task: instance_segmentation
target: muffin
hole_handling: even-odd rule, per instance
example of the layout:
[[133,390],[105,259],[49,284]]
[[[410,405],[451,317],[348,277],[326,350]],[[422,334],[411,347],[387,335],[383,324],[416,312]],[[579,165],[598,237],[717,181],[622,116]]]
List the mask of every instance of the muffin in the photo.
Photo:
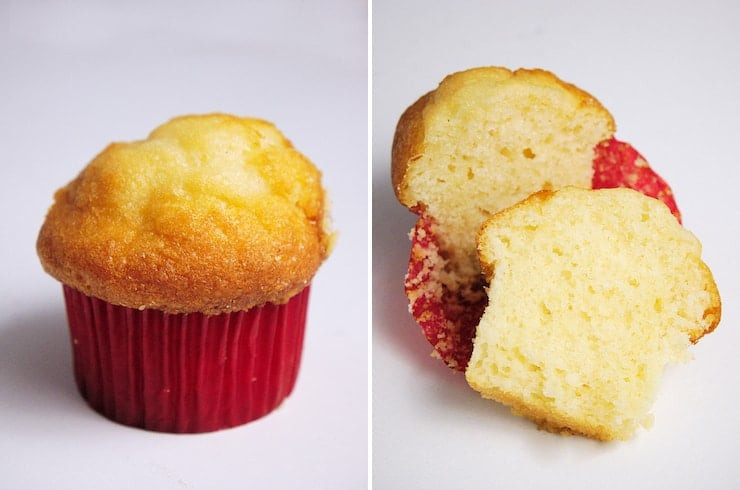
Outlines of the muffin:
[[405,286],[411,311],[438,355],[451,369],[464,370],[471,355],[473,334],[487,301],[477,255],[475,238],[481,226],[489,217],[538,191],[573,186],[588,188],[629,187],[661,200],[680,218],[670,187],[649,167],[645,159],[631,146],[614,138],[616,126],[612,115],[590,94],[544,70],[536,69],[511,70],[499,67],[482,67],[455,73],[446,77],[436,89],[421,97],[403,113],[397,125],[392,151],[392,183],[398,200],[420,217],[411,233],[412,248]]
[[484,224],[477,238],[481,267],[488,282],[489,302],[476,329],[473,352],[465,374],[470,385],[482,395],[510,406],[515,414],[527,416],[549,431],[583,434],[600,440],[629,439],[638,427],[652,424],[649,412],[665,365],[688,359],[688,347],[717,326],[721,313],[720,297],[710,270],[701,259],[701,245],[694,235],[682,227],[661,202],[629,189],[590,190],[567,188],[557,191],[542,191],[492,217]]
[[221,114],[180,116],[155,129],[145,140],[108,145],[70,184],[57,191],[38,238],[37,250],[44,269],[63,284],[72,342],[75,378],[81,394],[96,411],[122,424],[167,432],[206,432],[243,424],[271,412],[292,392],[300,363],[310,282],[329,253],[333,239],[320,172],[270,122]]

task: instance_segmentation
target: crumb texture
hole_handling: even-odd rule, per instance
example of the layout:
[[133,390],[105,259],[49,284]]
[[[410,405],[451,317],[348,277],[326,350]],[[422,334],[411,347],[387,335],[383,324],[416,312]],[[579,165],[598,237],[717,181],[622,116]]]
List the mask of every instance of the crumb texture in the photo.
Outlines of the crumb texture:
[[211,314],[245,309],[268,302],[283,303],[306,286],[330,250],[331,238],[320,172],[269,122],[220,114],[178,117],[154,130],[146,140],[110,144],[69,184],[57,192],[36,244],[44,268],[59,280],[91,296],[128,307],[157,309],[174,313],[198,311]]
[[668,208],[657,200],[628,189],[589,190],[568,188],[555,192],[543,191],[487,220],[477,239],[482,268],[489,282],[489,303],[477,328],[472,357],[465,374],[470,385],[484,396],[508,404],[514,413],[529,417],[548,430],[574,432],[603,440],[628,439],[638,427],[650,425],[650,410],[660,377],[667,363],[687,360],[687,346],[715,328],[720,318],[720,298],[710,271],[701,259],[701,247],[696,238],[679,224]]
[[596,145],[613,134],[615,127],[611,116],[598,101],[585,92],[545,71],[521,69],[513,71],[503,68],[487,67],[473,69],[453,74],[444,79],[436,90],[423,97],[408,109],[399,122],[394,141],[392,164],[394,185],[399,200],[411,209],[421,208],[437,222],[440,247],[449,259],[451,267],[464,276],[478,273],[475,237],[482,223],[493,214],[542,189],[556,189],[570,185],[589,188],[593,174],[592,162]]

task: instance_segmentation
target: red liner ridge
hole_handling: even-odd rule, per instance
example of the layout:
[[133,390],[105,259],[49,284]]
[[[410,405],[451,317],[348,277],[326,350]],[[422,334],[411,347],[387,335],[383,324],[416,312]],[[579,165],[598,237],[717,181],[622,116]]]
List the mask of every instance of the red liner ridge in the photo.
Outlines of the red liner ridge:
[[110,419],[123,424],[155,431],[182,433],[208,432],[240,425],[259,418],[274,410],[293,390],[300,365],[309,292],[309,286],[283,305],[268,304],[245,311],[209,316],[200,313],[168,314],[152,309],[139,310],[111,304],[83,294],[65,285],[64,292],[73,349],[74,372],[79,391],[93,409]]
[[624,187],[636,190],[646,195],[660,200],[665,203],[681,224],[681,215],[670,187],[649,165],[643,156],[633,147],[628,143],[620,141],[613,137],[598,143],[594,149],[595,153],[593,164],[594,173],[592,180],[592,188],[595,189]]

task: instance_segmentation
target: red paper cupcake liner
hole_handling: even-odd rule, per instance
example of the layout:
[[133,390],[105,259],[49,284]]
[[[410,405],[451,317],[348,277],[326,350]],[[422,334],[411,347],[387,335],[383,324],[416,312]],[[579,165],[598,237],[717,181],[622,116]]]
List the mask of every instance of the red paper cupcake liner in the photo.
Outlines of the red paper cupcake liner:
[[620,141],[613,137],[598,143],[594,149],[595,155],[593,162],[594,173],[592,180],[592,189],[627,187],[640,192],[646,195],[660,200],[667,205],[671,212],[681,224],[681,215],[676,203],[672,190],[665,180],[653,170],[643,156],[633,147],[628,143]]
[[168,314],[152,309],[139,310],[116,305],[88,296],[65,285],[64,292],[72,343],[75,377],[80,393],[92,408],[106,417],[122,424],[157,431],[179,433],[207,432],[241,425],[270,413],[292,392],[300,365],[309,292],[309,286],[283,305],[268,304],[245,311],[208,316],[199,313]]
[[446,262],[439,249],[434,220],[421,211],[418,219],[410,234],[411,244],[411,253],[404,285],[410,311],[421,328],[427,339],[434,348],[434,355],[443,360],[447,366],[455,370],[464,371],[471,356],[476,327],[488,302],[482,277],[470,277],[468,283],[460,283],[458,289],[450,290],[440,282],[436,269],[444,270]]

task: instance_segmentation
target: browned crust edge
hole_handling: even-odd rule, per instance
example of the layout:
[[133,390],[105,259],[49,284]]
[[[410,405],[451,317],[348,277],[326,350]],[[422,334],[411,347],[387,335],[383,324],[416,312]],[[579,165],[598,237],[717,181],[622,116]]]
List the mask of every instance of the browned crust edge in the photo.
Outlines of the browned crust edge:
[[706,278],[707,282],[707,290],[710,296],[711,306],[704,311],[703,318],[710,321],[705,329],[697,331],[691,333],[690,339],[692,343],[696,344],[702,337],[714,331],[718,325],[721,319],[721,314],[722,306],[720,294],[712,273],[709,268],[702,259],[699,264],[703,270],[703,274]]
[[563,414],[550,411],[522,402],[519,397],[494,388],[484,388],[469,381],[472,388],[480,392],[482,397],[496,401],[508,406],[513,414],[529,419],[537,425],[539,429],[562,435],[583,435],[600,441],[607,442],[617,439],[622,440],[628,439],[630,435],[614,433],[603,425],[589,424]]
[[409,209],[415,208],[419,203],[409,202],[405,196],[406,185],[405,176],[411,163],[422,156],[424,149],[424,143],[425,129],[423,117],[423,110],[434,95],[434,90],[424,95],[404,111],[397,125],[392,146],[391,161],[391,176],[393,188],[397,199]]

